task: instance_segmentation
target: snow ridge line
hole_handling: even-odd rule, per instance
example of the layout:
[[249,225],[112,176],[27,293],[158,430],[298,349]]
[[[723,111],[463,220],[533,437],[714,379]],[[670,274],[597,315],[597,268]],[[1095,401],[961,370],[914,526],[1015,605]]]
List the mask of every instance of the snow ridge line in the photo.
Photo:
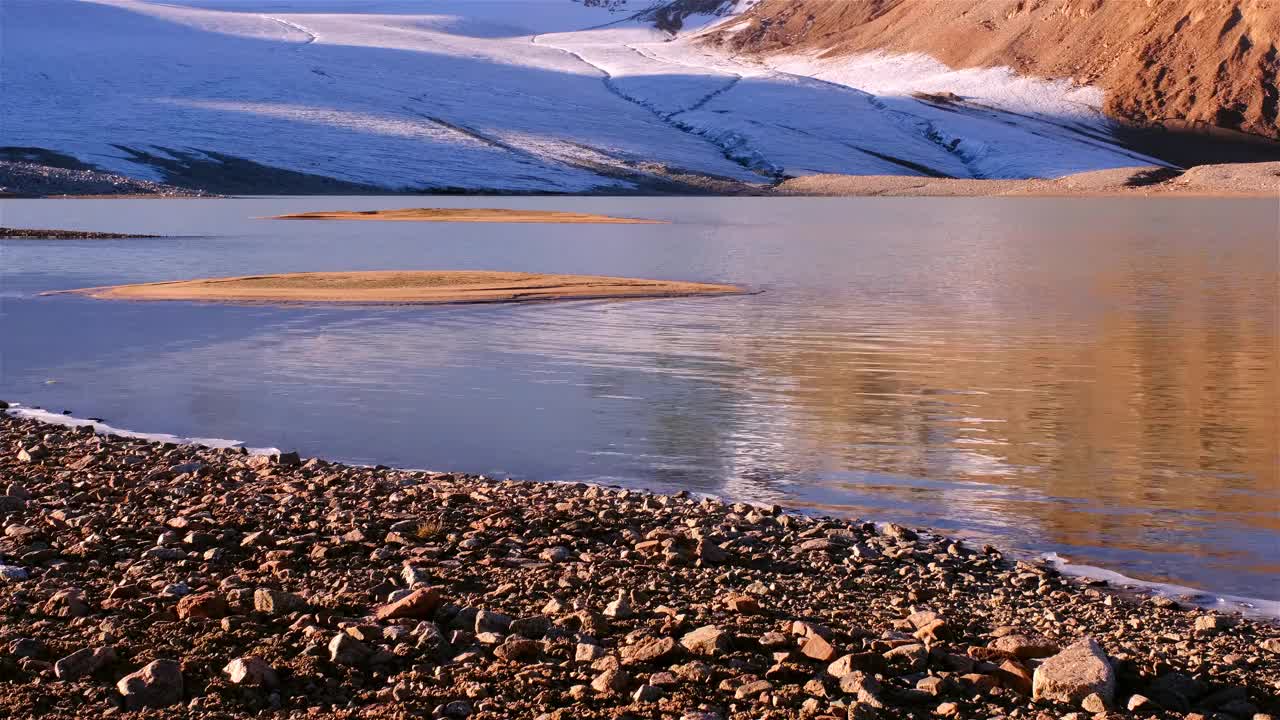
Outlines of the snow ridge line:
[[769,67],[769,73],[819,85],[841,92],[852,93],[862,98],[875,108],[903,123],[905,127],[909,127],[920,133],[922,137],[957,159],[967,170],[971,178],[980,179],[985,175],[974,166],[975,159],[958,149],[963,139],[945,132],[930,120],[904,111],[891,108],[877,95],[855,88],[819,78],[782,71]]
[[[720,88],[711,92],[688,107],[666,113],[667,118],[686,112],[693,112],[699,110],[717,97],[731,90],[745,78],[742,74],[734,73],[732,79]],[[684,63],[674,63],[668,60],[661,58],[634,46],[623,44],[626,48],[651,61],[668,65],[676,65],[693,70],[703,69]]]
[[[674,119],[674,115],[689,111],[687,109],[670,113],[665,113],[647,101],[627,94],[618,87],[613,75],[603,68],[591,62],[576,51],[545,43],[538,43],[538,35],[533,35],[530,42],[558,50],[571,56],[599,73],[606,88],[610,93],[629,103],[634,104],[647,110],[664,123],[679,131],[701,138],[718,148],[724,157],[755,172],[765,175],[776,183],[786,179],[783,169],[769,161],[760,152],[749,147],[749,140],[740,134],[732,131],[716,133],[706,128],[701,128]],[[629,46],[624,46],[634,52],[644,55]],[[721,88],[719,93],[730,88]]]
[[[873,107],[916,131],[926,140],[957,159],[968,172],[971,178],[981,178],[985,175],[974,166],[975,159],[958,148],[963,139],[945,132],[930,120],[904,111],[891,108],[876,95],[853,87],[811,76],[782,71],[764,64],[769,74],[783,76],[829,88],[839,92],[852,93],[864,99]],[[729,56],[730,61],[742,66],[740,58]],[[863,148],[840,143],[859,151],[866,152]]]
[[[1058,139],[1068,139],[1089,147],[1117,153],[1149,165],[1175,167],[1169,163],[1128,149],[1106,133],[1108,128],[1114,128],[1116,123],[1105,116],[1099,114],[1091,107],[1082,103],[1075,103],[1076,105],[1090,110],[1097,114],[1101,126],[1094,126],[1078,121],[1058,121],[1040,114],[1019,112],[967,99],[954,103],[958,108],[976,110],[996,120],[1001,120],[1006,117],[1014,117],[1066,131],[1070,136],[1058,136]],[[1026,130],[1040,137],[1054,137],[1045,135],[1029,125]]]
[[875,108],[917,130],[925,139],[959,160],[972,179],[983,179],[986,175],[975,167],[975,158],[958,148],[964,139],[944,131],[931,120],[904,111],[891,108],[877,96],[868,94],[868,100]]
[[278,17],[267,15],[261,15],[264,19],[272,21],[282,25],[288,28],[302,33],[309,38],[303,42],[298,44],[295,49],[299,50],[307,45],[314,43],[318,40],[318,36],[310,30],[305,27],[287,20]]
[[554,157],[540,155],[531,151],[469,127],[432,115],[416,110],[408,106],[403,106],[403,110],[439,126],[468,137],[487,146],[510,153],[521,162],[538,168],[549,169],[553,164],[568,168],[581,169]]
[[688,112],[694,112],[700,109],[719,96],[731,90],[735,87],[743,80],[743,76],[739,75],[735,75],[727,84],[702,98],[688,107],[668,114],[672,116]]

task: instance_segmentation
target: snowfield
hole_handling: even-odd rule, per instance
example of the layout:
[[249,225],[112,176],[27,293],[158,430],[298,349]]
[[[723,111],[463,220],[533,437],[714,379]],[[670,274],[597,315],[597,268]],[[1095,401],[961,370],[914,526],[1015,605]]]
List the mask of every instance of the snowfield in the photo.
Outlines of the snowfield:
[[[528,192],[628,191],[675,178],[762,184],[809,173],[884,174],[1006,178],[1053,177],[1074,172],[1157,162],[1126,151],[1111,141],[1098,90],[1023,78],[1005,70],[952,71],[926,57],[870,55],[833,61],[804,57],[775,58],[766,63],[726,55],[696,42],[700,31],[721,18],[693,17],[675,39],[635,13],[662,3],[559,0],[3,0],[0,4],[0,94],[4,107],[0,146],[41,148],[64,153],[106,170],[161,181],[176,164],[242,159],[275,168],[397,190],[453,189]],[[724,4],[741,11],[748,2]]]

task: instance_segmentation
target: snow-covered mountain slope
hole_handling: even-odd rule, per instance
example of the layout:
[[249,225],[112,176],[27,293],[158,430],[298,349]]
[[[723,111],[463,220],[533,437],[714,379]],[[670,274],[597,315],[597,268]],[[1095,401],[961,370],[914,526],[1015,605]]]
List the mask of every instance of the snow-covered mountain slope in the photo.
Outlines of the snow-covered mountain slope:
[[[716,182],[761,183],[809,173],[940,175],[959,177],[1028,177],[1149,163],[1112,143],[1094,91],[991,71],[952,73],[925,58],[873,57],[836,68],[801,56],[762,63],[732,57],[691,40],[721,15],[684,15],[679,39],[653,26],[655,3],[577,0],[3,0],[0,4],[0,88],[4,109],[0,146],[41,148],[64,153],[104,169],[156,180],[173,179],[174,169],[197,161],[215,165],[232,157],[274,168],[391,189],[452,189],[551,192],[624,191],[674,179],[711,178]],[[722,13],[751,5],[740,2],[704,3]]]

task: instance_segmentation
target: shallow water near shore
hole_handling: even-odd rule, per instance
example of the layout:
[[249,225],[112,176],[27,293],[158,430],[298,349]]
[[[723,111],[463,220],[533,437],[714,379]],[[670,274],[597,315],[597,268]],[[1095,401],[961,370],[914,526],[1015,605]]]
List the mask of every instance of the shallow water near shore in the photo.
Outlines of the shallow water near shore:
[[[182,235],[173,239],[0,241],[0,398],[105,419],[117,428],[229,439],[348,461],[698,492],[926,526],[1017,550],[1047,552],[1137,577],[1259,598],[1280,599],[1280,503],[1277,340],[1278,224],[1274,200],[1182,199],[364,198],[0,201],[3,225]],[[743,297],[436,308],[231,305],[115,302],[36,293],[80,287],[213,276],[302,271],[453,268],[598,274],[743,284],[764,293]],[[530,208],[670,219],[671,225],[547,226],[272,221],[251,218],[295,212],[422,206]]]

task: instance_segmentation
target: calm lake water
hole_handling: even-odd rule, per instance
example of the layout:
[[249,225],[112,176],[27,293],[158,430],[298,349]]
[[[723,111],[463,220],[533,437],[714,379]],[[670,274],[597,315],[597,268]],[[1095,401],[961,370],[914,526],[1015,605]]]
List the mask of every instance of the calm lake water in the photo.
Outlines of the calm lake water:
[[[363,198],[0,201],[1,224],[184,235],[178,239],[0,241],[0,398],[95,417],[131,430],[234,439],[347,461],[699,492],[931,527],[1026,552],[1048,552],[1133,576],[1260,598],[1280,599],[1280,506],[1277,339],[1278,217],[1275,200],[1169,199],[847,199]],[[286,271],[438,268],[547,271],[734,282],[765,292],[746,297],[457,307],[284,307],[116,302],[36,295],[41,291],[119,283]],[[424,206],[558,208],[668,219],[671,225],[593,226],[296,222],[253,219],[284,212]]]

